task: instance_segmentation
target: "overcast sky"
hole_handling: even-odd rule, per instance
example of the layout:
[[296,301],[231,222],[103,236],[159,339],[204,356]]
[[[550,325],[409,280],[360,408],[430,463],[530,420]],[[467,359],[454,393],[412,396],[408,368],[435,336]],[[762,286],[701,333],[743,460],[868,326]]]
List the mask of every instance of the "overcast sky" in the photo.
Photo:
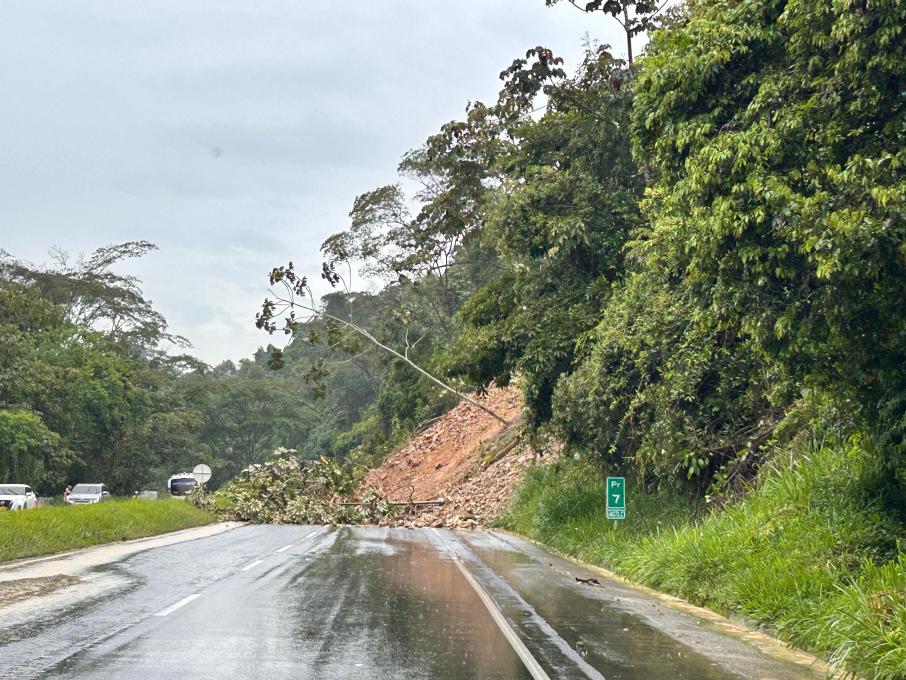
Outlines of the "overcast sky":
[[209,363],[248,356],[268,339],[253,327],[253,317],[266,291],[266,274],[271,267],[292,258],[304,271],[319,271],[318,246],[327,235],[343,229],[354,196],[394,180],[398,158],[449,120],[461,116],[468,99],[493,100],[499,85],[496,74],[528,48],[543,43],[576,65],[584,32],[605,42],[620,43],[605,17],[584,15],[565,4],[547,9],[543,0],[374,0],[370,2],[315,2],[311,0],[197,0],[126,2],[119,0],[16,0],[4,4],[0,35],[0,248],[40,265],[53,245],[77,255],[109,243],[138,239],[152,240],[161,249],[128,269],[144,279],[144,289],[177,333],[190,337],[196,354]]

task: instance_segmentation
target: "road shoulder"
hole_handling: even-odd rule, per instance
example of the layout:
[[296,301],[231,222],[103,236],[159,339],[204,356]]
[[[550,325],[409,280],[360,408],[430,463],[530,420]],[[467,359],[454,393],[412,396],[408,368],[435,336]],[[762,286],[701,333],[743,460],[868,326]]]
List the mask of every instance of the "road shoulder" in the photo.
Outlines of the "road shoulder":
[[740,641],[752,646],[764,655],[778,661],[793,664],[805,670],[823,675],[829,678],[844,678],[842,674],[834,673],[825,661],[805,651],[794,647],[762,631],[754,629],[739,621],[732,620],[716,612],[690,603],[682,599],[636,583],[612,571],[594,564],[590,564],[561,553],[541,543],[526,537],[503,530],[495,529],[488,533],[534,546],[543,552],[555,556],[564,562],[637,592],[671,610],[694,617],[702,622],[712,631]]

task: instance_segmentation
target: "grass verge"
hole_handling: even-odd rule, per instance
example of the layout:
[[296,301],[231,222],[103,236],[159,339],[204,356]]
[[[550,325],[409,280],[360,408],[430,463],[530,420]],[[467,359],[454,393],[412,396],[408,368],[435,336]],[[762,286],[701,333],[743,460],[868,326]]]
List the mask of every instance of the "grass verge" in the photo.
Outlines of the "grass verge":
[[216,520],[213,515],[181,500],[163,499],[155,501],[111,501],[93,505],[40,507],[30,511],[0,512],[0,562],[158,534],[208,524]]
[[500,521],[501,525],[582,560],[603,565],[635,581],[763,627],[787,641],[828,659],[835,667],[875,680],[906,679],[906,556],[901,552],[906,528],[884,503],[882,470],[873,456],[855,441],[847,446],[817,447],[762,475],[759,485],[740,503],[708,513],[676,494],[651,492],[629,485],[627,520],[616,527],[604,518],[604,487],[602,471],[587,462],[566,461],[531,470],[517,492],[510,508]]

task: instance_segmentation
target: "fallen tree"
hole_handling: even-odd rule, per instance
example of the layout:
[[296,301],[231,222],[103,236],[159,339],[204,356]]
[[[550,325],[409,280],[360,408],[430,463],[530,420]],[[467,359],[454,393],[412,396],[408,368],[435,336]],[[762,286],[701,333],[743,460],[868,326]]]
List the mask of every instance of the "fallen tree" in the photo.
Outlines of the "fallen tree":
[[257,523],[288,523],[321,524],[366,523],[378,520],[390,512],[391,506],[377,489],[370,489],[362,493],[358,502],[352,504],[347,500],[357,488],[358,482],[353,465],[322,456],[319,460],[306,460],[294,450],[281,448],[275,451],[273,459],[264,463],[250,465],[214,495],[195,494],[195,503],[211,508],[226,517]]

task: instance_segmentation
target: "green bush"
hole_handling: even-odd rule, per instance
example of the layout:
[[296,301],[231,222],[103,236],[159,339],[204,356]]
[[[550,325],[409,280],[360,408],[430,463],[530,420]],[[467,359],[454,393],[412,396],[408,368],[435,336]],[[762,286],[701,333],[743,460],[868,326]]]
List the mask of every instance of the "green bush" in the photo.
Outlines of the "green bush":
[[390,510],[385,501],[374,493],[369,493],[360,506],[341,505],[340,501],[353,493],[357,485],[355,470],[351,465],[344,465],[332,458],[322,457],[316,461],[305,460],[292,449],[277,449],[270,461],[249,467],[223,487],[213,498],[203,501],[227,516],[257,523],[340,523],[365,521]]

